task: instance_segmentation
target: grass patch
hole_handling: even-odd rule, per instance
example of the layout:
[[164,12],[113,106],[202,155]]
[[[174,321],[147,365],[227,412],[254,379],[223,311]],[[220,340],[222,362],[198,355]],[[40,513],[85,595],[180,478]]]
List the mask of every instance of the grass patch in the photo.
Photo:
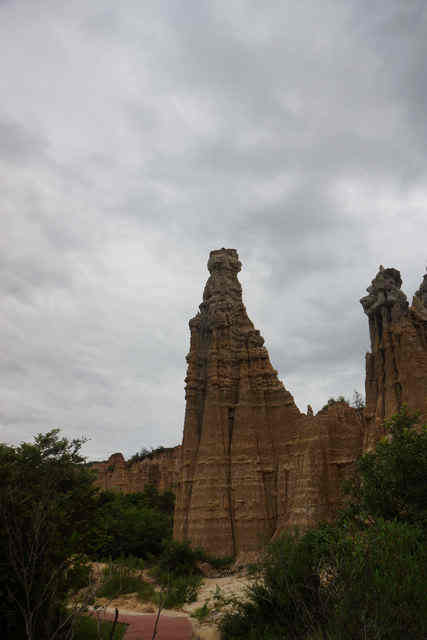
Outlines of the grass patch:
[[211,610],[206,602],[205,601],[204,605],[196,609],[191,615],[191,617],[195,618],[199,623],[201,623],[205,622],[208,618],[211,612]]
[[159,581],[161,585],[161,591],[155,594],[154,602],[159,603],[165,599],[163,607],[171,609],[181,608],[186,603],[196,602],[199,589],[202,582],[202,576],[193,574],[188,576],[178,576],[174,577],[162,576]]
[[153,599],[155,591],[152,584],[144,580],[141,574],[138,570],[130,568],[124,564],[115,564],[111,563],[104,571],[104,581],[97,591],[97,597],[114,598],[124,594],[136,593],[141,601],[145,602]]
[[[91,616],[80,616],[76,622],[74,636],[74,640],[98,640],[97,626],[97,622],[95,618]],[[101,631],[101,640],[110,640],[110,636],[113,624],[111,621],[101,621],[100,627]],[[122,640],[126,631],[127,625],[123,623],[118,622],[114,633],[113,640]]]

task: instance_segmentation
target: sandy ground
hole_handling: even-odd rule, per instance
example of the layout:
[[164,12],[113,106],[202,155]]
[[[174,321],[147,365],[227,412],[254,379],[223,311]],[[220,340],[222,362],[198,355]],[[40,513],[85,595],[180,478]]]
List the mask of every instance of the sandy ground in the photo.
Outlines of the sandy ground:
[[[200,640],[219,640],[220,636],[215,621],[220,614],[218,610],[218,604],[221,611],[225,610],[227,606],[224,602],[235,596],[240,597],[244,596],[246,587],[249,583],[248,577],[236,574],[227,577],[205,578],[199,590],[197,601],[184,605],[182,609],[176,610],[163,610],[161,615],[180,617],[184,616],[189,618],[193,627],[193,638]],[[141,603],[136,594],[127,594],[116,599],[98,598],[97,603],[111,612],[116,606],[122,615],[140,614],[152,614],[157,611],[155,603]],[[202,624],[190,615],[205,605],[209,606],[210,614]],[[221,598],[214,598],[215,594]]]

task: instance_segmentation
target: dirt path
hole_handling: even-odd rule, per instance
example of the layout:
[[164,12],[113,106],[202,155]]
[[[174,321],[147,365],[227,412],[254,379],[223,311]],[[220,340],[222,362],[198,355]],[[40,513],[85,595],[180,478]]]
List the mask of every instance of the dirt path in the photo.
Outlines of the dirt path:
[[[129,625],[124,637],[127,640],[151,640],[154,628],[156,618],[156,614],[144,614],[127,612],[125,613],[119,613],[119,617],[118,621]],[[158,629],[156,640],[191,640],[193,637],[193,628],[191,623],[188,618],[165,615],[161,615],[159,620]],[[107,611],[105,615],[105,619],[110,620],[114,619],[114,611]]]
[[[190,604],[185,604],[181,610],[163,610],[158,627],[159,632],[155,640],[219,640],[219,633],[216,625],[217,617],[213,611],[203,622],[199,622],[190,616],[206,604],[210,610],[214,610],[216,602],[215,596],[219,591],[225,600],[233,596],[243,597],[249,578],[236,574],[231,576],[214,578],[204,578],[198,594],[197,601]],[[152,603],[144,603],[139,600],[136,594],[127,594],[111,601],[103,598],[98,599],[97,603],[108,607],[106,615],[107,620],[112,620],[114,616],[114,607],[119,608],[119,621],[130,625],[124,640],[151,640],[156,613],[156,606]]]

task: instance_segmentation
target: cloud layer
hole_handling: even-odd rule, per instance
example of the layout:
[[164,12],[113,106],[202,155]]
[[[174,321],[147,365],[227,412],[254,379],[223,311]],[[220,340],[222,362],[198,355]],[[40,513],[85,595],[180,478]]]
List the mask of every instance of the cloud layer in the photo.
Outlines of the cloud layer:
[[409,298],[418,286],[426,263],[427,202],[426,113],[427,9],[423,1],[284,2],[164,1],[148,2],[8,0],[0,2],[0,148],[2,233],[0,239],[0,290],[3,298],[2,331],[0,439],[13,444],[58,425],[68,437],[89,436],[85,451],[90,458],[102,458],[118,450],[130,455],[142,446],[171,445],[180,441],[184,414],[185,357],[189,338],[187,324],[201,300],[209,250],[224,246],[237,248],[244,266],[241,277],[248,314],[265,337],[272,361],[302,411],[309,402],[317,410],[330,396],[362,391],[368,328],[358,301],[380,264],[400,268]]

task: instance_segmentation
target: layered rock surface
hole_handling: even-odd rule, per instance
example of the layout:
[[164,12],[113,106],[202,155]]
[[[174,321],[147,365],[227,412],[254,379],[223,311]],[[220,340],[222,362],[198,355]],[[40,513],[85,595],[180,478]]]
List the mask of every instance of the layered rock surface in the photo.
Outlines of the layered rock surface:
[[382,265],[368,289],[368,295],[361,299],[362,306],[369,319],[371,352],[366,354],[366,422],[365,449],[371,449],[384,432],[383,422],[392,415],[405,403],[412,410],[420,410],[421,420],[427,423],[427,274],[423,276],[423,281],[410,307],[405,294],[401,290],[402,279],[399,271],[393,268],[384,269]]
[[188,539],[215,555],[229,556],[255,551],[280,532],[296,526],[302,529],[333,518],[343,502],[342,483],[351,475],[355,461],[362,451],[371,449],[384,432],[382,424],[405,403],[413,410],[419,409],[422,421],[427,422],[427,273],[409,306],[398,270],[381,267],[361,302],[369,320],[371,352],[366,355],[366,409],[353,409],[345,401],[329,405],[315,415],[309,405],[307,415],[300,412],[272,366],[263,339],[247,316],[237,275],[242,267],[235,249],[222,249],[211,252],[208,264],[209,275],[199,312],[190,322],[191,339],[186,380],[186,410],[182,446],[169,449],[131,465],[116,453],[106,462],[93,464],[98,473],[98,487],[129,492],[142,491],[147,484],[152,484],[160,490],[173,489],[177,496],[174,524],[175,539]]
[[193,545],[200,545],[212,553],[225,556],[258,549],[280,529],[294,525],[306,527],[333,516],[341,502],[340,483],[362,448],[362,423],[359,413],[344,403],[315,417],[301,413],[272,366],[263,339],[247,316],[237,275],[241,268],[237,253],[233,248],[211,252],[208,264],[210,275],[205,288],[199,313],[190,321],[191,339],[186,382],[186,411],[182,447],[181,472],[178,480],[174,532],[176,539],[190,539]]
[[165,448],[161,451],[152,454],[142,460],[132,463],[126,462],[121,453],[112,454],[107,461],[91,463],[91,469],[97,473],[95,485],[104,490],[120,491],[124,493],[131,493],[144,491],[145,486],[150,485],[154,486],[161,492],[168,490],[175,490],[179,474],[180,446],[170,448]]

